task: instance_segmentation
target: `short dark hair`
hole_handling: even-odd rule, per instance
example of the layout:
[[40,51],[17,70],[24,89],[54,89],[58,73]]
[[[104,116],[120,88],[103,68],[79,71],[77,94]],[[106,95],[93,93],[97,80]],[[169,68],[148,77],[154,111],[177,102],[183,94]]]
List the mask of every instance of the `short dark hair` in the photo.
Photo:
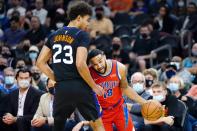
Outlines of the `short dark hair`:
[[17,16],[12,16],[10,20],[10,22],[14,21],[15,22],[19,22],[19,17]]
[[83,1],[77,1],[73,3],[68,7],[68,12],[67,12],[69,20],[71,20],[71,21],[77,18],[78,15],[79,17],[79,15],[83,17],[83,16],[88,15],[92,16],[90,15],[92,15],[92,11],[91,6]]
[[91,50],[88,54],[88,59],[87,60],[89,63],[90,59],[91,59],[96,56],[100,54],[103,55],[104,55],[104,52],[102,50],[96,49]]
[[18,77],[20,72],[21,74],[21,72],[24,73],[29,73],[30,78],[32,75],[32,74],[29,68],[25,67],[23,68],[22,68],[18,70],[16,76],[16,80]]

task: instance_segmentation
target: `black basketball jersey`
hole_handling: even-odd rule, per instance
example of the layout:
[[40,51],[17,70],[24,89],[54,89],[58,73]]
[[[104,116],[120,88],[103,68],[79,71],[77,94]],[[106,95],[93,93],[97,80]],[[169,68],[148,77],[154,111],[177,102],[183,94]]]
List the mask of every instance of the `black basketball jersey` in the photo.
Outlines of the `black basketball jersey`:
[[76,65],[76,52],[78,47],[82,46],[87,48],[90,42],[90,39],[88,33],[79,29],[75,27],[64,27],[56,31],[50,35],[46,44],[46,46],[50,48],[52,51],[52,68],[54,72],[56,81],[61,81],[69,79],[77,78],[81,78],[81,77],[77,70]]

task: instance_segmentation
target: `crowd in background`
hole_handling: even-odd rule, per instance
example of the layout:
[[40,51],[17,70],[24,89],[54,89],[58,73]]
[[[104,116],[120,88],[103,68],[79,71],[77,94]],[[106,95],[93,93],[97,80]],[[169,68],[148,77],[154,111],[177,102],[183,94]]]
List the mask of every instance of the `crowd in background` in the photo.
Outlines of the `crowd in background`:
[[[91,40],[89,50],[96,48],[103,50],[108,59],[115,59],[122,63],[127,67],[128,73],[127,78],[134,90],[145,99],[157,99],[163,104],[168,105],[166,110],[170,110],[166,116],[174,115],[176,119],[170,117],[165,117],[171,120],[173,119],[175,124],[170,126],[176,128],[167,128],[170,130],[179,130],[183,129],[187,131],[197,130],[197,39],[197,0],[98,0],[84,0],[91,4],[93,13],[88,30]],[[50,82],[47,78],[35,65],[37,57],[49,34],[60,28],[67,25],[69,21],[66,14],[67,7],[76,0],[0,0],[0,120],[0,131],[6,130],[33,131],[44,130],[48,131],[52,130],[53,121],[52,112],[53,95],[54,91]],[[148,125],[154,125],[154,123],[148,123],[142,118],[139,105],[132,101],[125,98],[136,129],[138,131],[145,130],[163,130],[157,127],[145,126]],[[66,123],[66,131],[71,130],[74,125],[82,119],[77,110]],[[177,107],[179,107],[178,103],[183,103],[180,107],[182,115],[178,112]],[[162,122],[169,125],[167,120]],[[159,85],[157,81],[164,83]],[[18,93],[22,90],[22,94]]]

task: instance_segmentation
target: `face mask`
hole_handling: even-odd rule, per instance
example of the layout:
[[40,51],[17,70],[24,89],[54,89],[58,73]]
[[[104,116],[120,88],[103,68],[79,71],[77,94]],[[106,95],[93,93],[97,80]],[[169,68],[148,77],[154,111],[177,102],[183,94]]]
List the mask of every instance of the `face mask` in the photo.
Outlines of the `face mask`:
[[184,1],[179,1],[178,4],[179,7],[184,7]]
[[48,91],[51,95],[54,95],[55,93],[55,88],[54,87],[50,87]]
[[15,78],[12,76],[5,76],[5,83],[6,85],[10,85],[14,84],[14,82]]
[[58,22],[57,24],[56,22],[56,27],[59,29],[63,27],[64,25],[64,23],[62,22]]
[[137,83],[135,84],[133,84],[133,89],[139,94],[143,92],[144,90],[143,84]]
[[113,49],[114,51],[118,51],[120,47],[120,45],[118,44],[113,44]]
[[177,83],[169,83],[168,87],[174,94],[177,90],[178,92],[179,86],[179,84]]
[[101,13],[96,13],[96,16],[97,20],[101,20],[103,18],[103,14]]
[[180,63],[178,62],[170,62],[171,65],[175,65],[178,71],[180,68]]
[[146,33],[142,33],[141,35],[143,39],[147,39],[148,35]]
[[10,58],[11,56],[11,54],[9,53],[4,53],[1,55],[5,58]]
[[29,52],[29,56],[31,60],[36,60],[38,54],[35,52],[31,52],[30,54]]
[[193,56],[197,56],[197,51],[192,51]]
[[22,80],[18,81],[18,84],[20,88],[27,88],[31,85],[30,84],[29,80]]
[[33,73],[32,75],[34,80],[39,80],[40,78],[40,73]]
[[147,80],[146,78],[145,82],[146,80],[146,87],[150,87],[153,83],[153,80]]
[[30,47],[28,45],[24,45],[23,48],[23,49],[26,53],[28,51]]
[[166,70],[166,75],[169,80],[172,76],[176,75],[176,72],[172,70],[168,70],[167,72]]
[[0,70],[2,71],[8,66],[3,65],[0,65]]
[[163,102],[165,99],[163,95],[156,95],[158,96],[153,96],[153,99],[159,101],[159,102]]

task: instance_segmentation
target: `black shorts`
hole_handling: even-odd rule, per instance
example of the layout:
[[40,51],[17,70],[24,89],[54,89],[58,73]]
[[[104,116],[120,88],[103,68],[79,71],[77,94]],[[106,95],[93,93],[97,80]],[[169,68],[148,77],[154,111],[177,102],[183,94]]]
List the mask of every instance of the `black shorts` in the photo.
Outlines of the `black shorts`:
[[55,86],[56,90],[55,89],[54,106],[54,118],[59,117],[64,117],[69,118],[75,109],[76,108],[78,108],[79,111],[85,119],[89,121],[92,120],[94,121],[100,117],[100,107],[97,100],[96,95],[84,80],[80,79],[74,79],[65,81],[59,82],[57,82]]

